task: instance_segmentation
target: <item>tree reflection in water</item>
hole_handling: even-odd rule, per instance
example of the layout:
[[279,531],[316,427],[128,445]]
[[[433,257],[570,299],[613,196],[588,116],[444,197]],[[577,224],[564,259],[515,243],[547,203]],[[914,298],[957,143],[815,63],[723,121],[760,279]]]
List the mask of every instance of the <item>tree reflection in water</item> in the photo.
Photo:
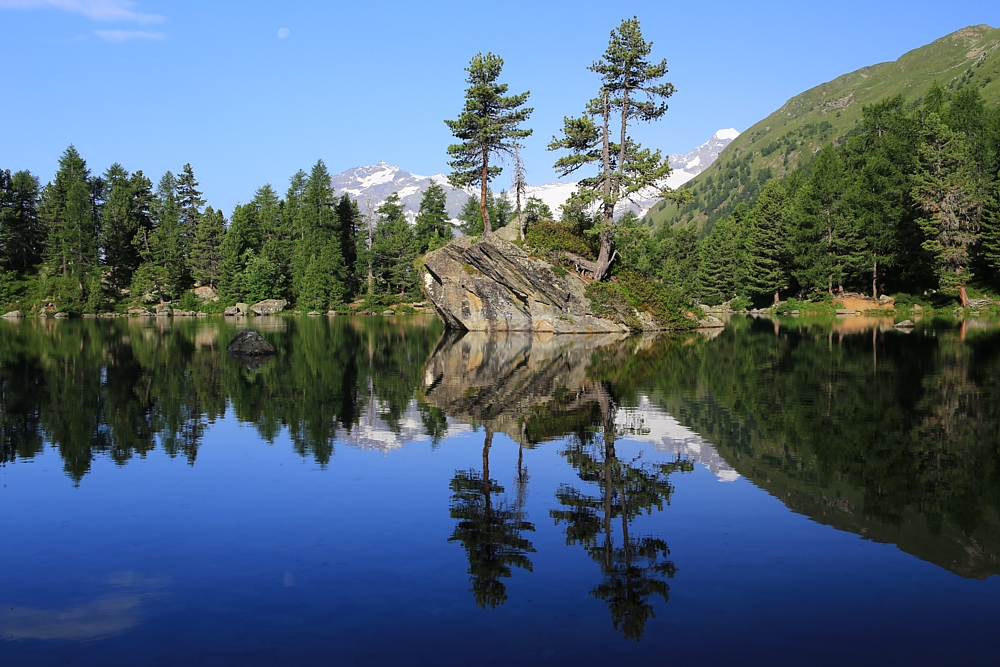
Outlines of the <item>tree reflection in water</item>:
[[[601,433],[590,436],[575,435],[562,454],[576,471],[581,481],[597,486],[599,493],[592,496],[568,484],[561,485],[555,496],[564,509],[551,510],[550,514],[557,524],[565,524],[567,543],[583,546],[592,559],[599,562],[604,579],[590,593],[607,603],[615,628],[629,638],[639,640],[649,618],[655,617],[652,598],[659,595],[665,602],[669,600],[669,580],[676,574],[678,568],[668,558],[670,551],[666,542],[659,537],[634,535],[630,525],[640,516],[662,510],[674,491],[669,479],[671,473],[692,471],[692,463],[678,458],[672,462],[659,464],[643,462],[641,454],[630,460],[619,459],[615,447],[616,433],[615,416],[616,410],[608,388],[599,383],[586,393],[600,405],[602,417]],[[620,525],[620,537],[615,535],[616,519]]]
[[506,587],[501,579],[511,577],[512,566],[532,571],[532,565],[527,555],[535,551],[530,541],[523,537],[522,532],[535,530],[533,525],[526,521],[520,503],[502,497],[505,489],[489,476],[489,455],[494,433],[490,427],[486,427],[482,456],[483,470],[457,471],[450,484],[452,492],[451,517],[460,520],[448,541],[461,543],[468,555],[472,589],[477,605],[494,608],[507,600]]

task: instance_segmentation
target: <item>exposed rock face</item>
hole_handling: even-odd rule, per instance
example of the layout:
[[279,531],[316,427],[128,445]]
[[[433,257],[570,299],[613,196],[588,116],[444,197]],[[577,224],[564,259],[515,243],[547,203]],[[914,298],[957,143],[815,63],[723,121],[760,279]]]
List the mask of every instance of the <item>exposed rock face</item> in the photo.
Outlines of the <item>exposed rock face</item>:
[[230,354],[240,356],[261,356],[272,355],[276,353],[276,348],[262,337],[257,331],[247,328],[237,333],[227,346],[226,351]]
[[217,291],[212,287],[208,285],[204,285],[194,289],[193,292],[195,296],[205,301],[218,301]]
[[258,315],[272,315],[282,311],[288,303],[285,299],[268,299],[255,303],[249,309]]
[[435,308],[449,328],[477,331],[531,331],[561,333],[612,333],[629,331],[624,325],[594,316],[584,292],[586,282],[573,272],[555,272],[549,263],[533,259],[519,247],[494,235],[482,242],[473,245],[463,239],[456,240],[426,256],[422,279],[424,288]]

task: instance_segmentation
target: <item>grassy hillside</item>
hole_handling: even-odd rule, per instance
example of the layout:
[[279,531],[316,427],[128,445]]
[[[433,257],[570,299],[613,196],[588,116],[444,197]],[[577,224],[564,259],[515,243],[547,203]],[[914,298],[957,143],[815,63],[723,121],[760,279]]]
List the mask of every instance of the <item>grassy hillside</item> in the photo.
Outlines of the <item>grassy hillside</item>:
[[984,25],[965,28],[905,54],[896,61],[869,66],[813,88],[791,99],[775,112],[743,133],[726,148],[712,166],[687,184],[695,196],[692,202],[680,208],[666,202],[655,205],[646,216],[646,223],[654,226],[694,222],[707,233],[717,220],[728,215],[738,203],[752,201],[769,179],[782,176],[810,159],[827,142],[837,143],[858,125],[863,106],[899,94],[912,103],[919,102],[935,80],[951,92],[967,86],[978,86],[988,105],[1000,104],[1000,30]]

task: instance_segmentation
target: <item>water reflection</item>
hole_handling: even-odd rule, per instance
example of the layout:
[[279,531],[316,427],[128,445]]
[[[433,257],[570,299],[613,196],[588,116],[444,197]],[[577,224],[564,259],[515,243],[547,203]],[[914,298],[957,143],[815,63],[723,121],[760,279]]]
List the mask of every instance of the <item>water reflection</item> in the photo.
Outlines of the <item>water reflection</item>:
[[[54,447],[70,480],[83,481],[98,455],[123,465],[158,448],[195,466],[206,430],[228,414],[253,427],[267,443],[286,433],[297,453],[328,466],[340,444],[389,452],[417,439],[437,443],[456,430],[481,429],[483,457],[451,478],[453,541],[466,550],[476,603],[491,608],[506,600],[505,582],[516,570],[530,571],[535,521],[524,509],[531,449],[554,440],[577,479],[542,493],[555,493],[560,507],[552,512],[570,543],[586,550],[602,572],[593,594],[607,601],[616,625],[628,636],[637,636],[652,609],[650,599],[666,596],[673,570],[664,536],[636,534],[636,518],[665,508],[674,490],[670,478],[700,460],[722,479],[744,477],[811,519],[899,548],[965,577],[982,578],[1000,572],[1000,331],[985,321],[922,320],[911,333],[894,330],[885,319],[735,319],[713,338],[696,334],[659,337],[443,334],[436,320],[424,318],[259,318],[281,353],[260,367],[247,367],[224,354],[224,345],[244,322],[161,318],[150,320],[0,322],[0,463],[9,464]],[[500,433],[519,447],[518,471],[513,485],[501,486],[490,469],[491,446]],[[623,438],[647,443],[668,458],[622,459],[615,445]]]

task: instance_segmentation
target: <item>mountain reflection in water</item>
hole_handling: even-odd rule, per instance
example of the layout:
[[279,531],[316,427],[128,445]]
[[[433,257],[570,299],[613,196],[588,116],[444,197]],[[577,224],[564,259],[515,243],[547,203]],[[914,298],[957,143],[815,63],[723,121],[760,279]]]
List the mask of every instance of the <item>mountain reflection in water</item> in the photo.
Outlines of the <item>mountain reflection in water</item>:
[[[57,451],[69,479],[83,485],[98,456],[122,466],[157,449],[195,465],[207,430],[230,415],[270,444],[286,433],[298,455],[329,467],[339,444],[389,453],[417,440],[436,446],[449,436],[476,431],[482,443],[481,461],[451,476],[449,513],[454,522],[448,541],[464,549],[472,598],[483,609],[502,606],[515,573],[534,569],[538,521],[555,522],[569,546],[591,560],[595,573],[590,594],[605,604],[617,631],[638,640],[659,605],[669,600],[671,581],[681,576],[665,536],[648,532],[639,519],[668,511],[678,477],[700,463],[724,482],[745,477],[792,509],[822,524],[887,543],[966,578],[988,578],[1000,569],[1000,329],[934,320],[904,333],[880,323],[736,318],[721,332],[650,337],[456,334],[429,318],[334,318],[260,318],[251,321],[280,351],[274,360],[249,368],[223,352],[238,323],[213,320],[0,321],[0,459],[5,464],[34,459],[49,446]],[[532,481],[525,454],[552,441],[571,472],[553,488],[532,488],[555,500],[545,516],[529,516],[524,502]],[[500,433],[518,447],[515,483],[502,486],[491,468],[491,447]],[[27,637],[40,610],[0,617]],[[622,455],[622,442],[649,444],[657,455]],[[59,613],[71,621],[81,606]]]

